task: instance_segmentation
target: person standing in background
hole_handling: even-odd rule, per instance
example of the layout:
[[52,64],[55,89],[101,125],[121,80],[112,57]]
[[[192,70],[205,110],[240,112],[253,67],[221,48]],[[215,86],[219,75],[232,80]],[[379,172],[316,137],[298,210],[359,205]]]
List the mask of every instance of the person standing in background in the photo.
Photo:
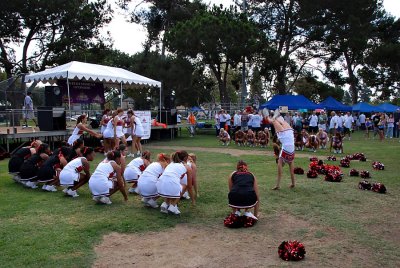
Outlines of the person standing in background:
[[318,128],[324,130],[322,131],[326,131],[326,129],[327,117],[324,110],[323,109],[320,113],[320,115],[318,117]]
[[316,134],[318,131],[318,116],[317,116],[315,111],[313,111],[309,118],[309,132],[313,133],[311,134]]
[[238,110],[237,110],[234,116],[234,132],[235,132],[239,130],[240,130],[241,124],[241,112]]
[[190,137],[194,137],[195,131],[196,122],[196,118],[194,114],[192,113],[194,112],[190,112],[188,117],[187,120],[188,124],[190,125],[189,128],[190,133]]
[[225,129],[225,125],[227,120],[227,116],[224,109],[221,109],[221,113],[219,115],[219,126],[221,130],[221,128]]
[[361,113],[359,116],[359,121],[361,129],[361,130],[365,130],[366,117],[364,113]]
[[394,123],[394,119],[393,114],[390,114],[388,119],[387,120],[387,128],[386,137],[392,139],[393,137]]
[[228,113],[226,113],[226,119],[225,130],[227,131],[230,136],[231,134],[231,115]]
[[37,127],[38,125],[34,117],[33,101],[31,97],[32,93],[31,92],[27,92],[27,94],[24,100],[24,114],[25,124],[23,127],[23,128],[28,127],[28,119],[30,119],[34,122]]

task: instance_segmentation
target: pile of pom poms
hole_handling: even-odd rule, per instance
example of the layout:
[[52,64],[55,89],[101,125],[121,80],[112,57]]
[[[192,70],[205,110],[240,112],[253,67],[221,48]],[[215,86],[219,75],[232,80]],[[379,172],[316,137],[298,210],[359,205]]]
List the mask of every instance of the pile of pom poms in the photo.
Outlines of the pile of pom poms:
[[372,164],[373,169],[378,170],[384,170],[384,164],[378,161],[374,161]]
[[280,258],[286,261],[298,261],[304,259],[306,253],[304,245],[300,242],[296,241],[283,241],[278,248],[278,254]]
[[251,217],[248,217],[244,215],[241,216],[234,213],[229,214],[224,220],[224,226],[230,228],[238,228],[245,227],[245,228],[254,226],[257,222],[257,220]]
[[307,177],[310,178],[317,178],[318,174],[316,170],[312,169],[310,169],[307,173]]
[[330,156],[328,156],[327,159],[329,161],[336,161],[336,159],[337,161],[336,156],[332,155]]
[[318,158],[316,157],[311,157],[309,158],[310,162],[318,162]]
[[352,160],[358,160],[364,162],[367,160],[364,154],[362,153],[354,153],[352,156]]
[[304,170],[300,167],[295,167],[294,170],[294,174],[303,175],[304,175]]
[[360,175],[359,171],[358,171],[355,169],[351,169],[349,173],[350,176],[357,177]]
[[371,191],[384,194],[387,190],[384,184],[376,182],[372,184],[365,180],[364,180],[360,182],[359,181],[358,187],[359,189],[364,190],[371,190]]
[[363,178],[371,178],[370,172],[368,171],[363,170],[363,171],[360,172],[360,177]]
[[342,158],[340,162],[340,166],[342,167],[349,168],[350,166],[350,159],[346,157],[347,158]]

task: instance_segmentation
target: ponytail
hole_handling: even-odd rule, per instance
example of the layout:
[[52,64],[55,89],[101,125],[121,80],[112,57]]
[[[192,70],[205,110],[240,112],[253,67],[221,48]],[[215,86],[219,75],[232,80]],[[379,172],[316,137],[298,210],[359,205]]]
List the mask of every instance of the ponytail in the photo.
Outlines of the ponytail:
[[111,151],[107,153],[107,158],[108,160],[112,160],[115,161],[116,159],[121,157],[121,153],[119,151],[115,150],[116,151]]
[[82,149],[81,147],[81,152],[84,157],[85,157],[93,152],[95,150],[91,147],[83,147]]

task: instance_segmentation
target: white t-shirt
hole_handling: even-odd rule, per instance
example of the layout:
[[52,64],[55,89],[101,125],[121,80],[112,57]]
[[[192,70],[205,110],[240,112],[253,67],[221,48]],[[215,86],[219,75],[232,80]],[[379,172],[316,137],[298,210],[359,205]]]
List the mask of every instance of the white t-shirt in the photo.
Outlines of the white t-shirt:
[[222,113],[219,115],[219,122],[222,123],[226,122],[227,120],[227,115]]
[[230,126],[231,124],[231,120],[230,122],[231,118],[230,114],[226,114],[226,125]]
[[329,128],[331,129],[338,128],[338,122],[340,118],[336,115],[332,117],[330,121]]
[[337,121],[338,123],[338,127],[341,128],[343,127],[344,120],[344,116],[340,116],[340,118],[339,116]]
[[310,120],[309,125],[311,127],[316,127],[318,124],[318,118],[317,116],[313,114],[313,115],[310,116]]
[[259,128],[261,125],[261,116],[258,114],[256,114],[252,116],[252,127]]
[[178,114],[177,115],[177,123],[181,123],[181,121],[182,115]]
[[351,116],[345,116],[345,119],[344,126],[349,129],[351,128],[354,121],[353,117]]
[[241,116],[239,114],[235,114],[234,117],[234,124],[235,128],[237,126],[241,126]]
[[359,121],[361,124],[365,124],[366,120],[366,118],[365,114],[361,114],[359,117]]
[[24,100],[24,105],[26,110],[33,110],[33,102],[30,96],[26,96]]

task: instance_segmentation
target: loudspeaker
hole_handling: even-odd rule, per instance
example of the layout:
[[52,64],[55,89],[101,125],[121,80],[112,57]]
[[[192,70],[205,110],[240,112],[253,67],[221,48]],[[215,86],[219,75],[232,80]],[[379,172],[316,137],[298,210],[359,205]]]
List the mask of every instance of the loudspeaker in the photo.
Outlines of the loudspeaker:
[[176,125],[177,123],[177,116],[176,109],[168,110],[165,109],[161,111],[161,113],[160,122],[169,125]]
[[43,107],[39,107],[37,108],[38,114],[38,124],[41,131],[66,130],[66,113],[64,108]]
[[56,86],[46,86],[45,89],[45,106],[56,107],[62,106],[62,96],[60,88]]
[[164,99],[164,108],[168,110],[171,109],[175,108],[175,96],[171,95],[166,95]]

